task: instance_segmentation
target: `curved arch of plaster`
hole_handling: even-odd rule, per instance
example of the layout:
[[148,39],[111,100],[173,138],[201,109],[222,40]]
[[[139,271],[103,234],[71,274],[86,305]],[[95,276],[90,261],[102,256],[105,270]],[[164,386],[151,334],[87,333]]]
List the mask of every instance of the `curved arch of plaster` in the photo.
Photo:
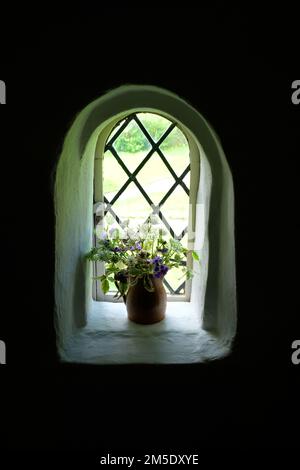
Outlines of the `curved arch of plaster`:
[[107,93],[91,103],[79,113],[67,135],[57,168],[55,190],[56,226],[56,268],[55,281],[57,330],[60,344],[78,327],[85,325],[85,313],[88,309],[91,296],[91,288],[89,283],[90,268],[83,260],[83,255],[89,250],[92,234],[93,164],[99,133],[111,123],[120,119],[125,115],[140,109],[158,112],[171,117],[183,125],[201,146],[210,168],[212,179],[208,224],[209,260],[203,319],[203,327],[220,335],[224,341],[230,341],[235,334],[236,324],[235,250],[234,243],[234,200],[232,176],[219,140],[213,129],[201,114],[181,98],[166,90],[152,86],[136,85],[129,85],[120,87]]

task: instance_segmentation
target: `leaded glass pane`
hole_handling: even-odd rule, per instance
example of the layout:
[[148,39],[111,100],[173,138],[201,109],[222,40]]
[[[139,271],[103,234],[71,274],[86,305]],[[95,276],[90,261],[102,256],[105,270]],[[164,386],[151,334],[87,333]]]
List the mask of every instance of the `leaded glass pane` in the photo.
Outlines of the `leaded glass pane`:
[[[190,164],[188,142],[181,130],[173,123],[164,117],[151,113],[138,113],[127,117],[115,126],[107,141],[103,161],[103,193],[105,204],[105,216],[101,222],[105,228],[121,228],[124,221],[129,221],[132,228],[143,223],[152,212],[157,210],[161,221],[167,230],[168,236],[182,239],[183,246],[187,245],[187,231],[189,216]],[[174,268],[168,272],[164,280],[166,290],[169,295],[182,295],[185,291],[185,285],[180,268]],[[110,292],[115,291],[112,284]]]

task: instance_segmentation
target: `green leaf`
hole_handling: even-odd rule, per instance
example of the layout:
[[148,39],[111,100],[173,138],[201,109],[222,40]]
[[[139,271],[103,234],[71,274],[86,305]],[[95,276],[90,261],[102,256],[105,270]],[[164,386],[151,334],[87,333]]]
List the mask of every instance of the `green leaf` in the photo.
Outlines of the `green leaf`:
[[137,277],[131,277],[129,281],[129,285],[132,286],[136,285],[138,281],[139,278]]
[[154,287],[152,281],[149,277],[150,276],[144,276],[143,283],[145,289],[150,292],[154,292]]
[[103,293],[106,294],[109,290],[109,283],[108,279],[104,278],[106,279],[102,279],[101,281],[101,285]]
[[193,272],[189,270],[187,270],[186,275],[186,279],[189,280],[193,277]]
[[121,296],[122,296],[127,293],[128,284],[125,282],[120,282],[118,283],[119,287],[119,291]]
[[192,251],[192,255],[194,260],[199,261],[200,261],[199,255],[194,251]]

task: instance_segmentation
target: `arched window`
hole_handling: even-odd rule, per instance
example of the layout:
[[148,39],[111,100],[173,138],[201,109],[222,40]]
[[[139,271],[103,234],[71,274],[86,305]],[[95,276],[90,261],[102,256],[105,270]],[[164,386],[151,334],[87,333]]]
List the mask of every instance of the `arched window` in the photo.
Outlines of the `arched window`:
[[[235,248],[234,241],[234,197],[232,176],[218,137],[212,127],[199,112],[175,94],[157,87],[129,85],[111,91],[91,103],[79,113],[66,137],[56,173],[55,190],[56,229],[55,314],[59,354],[64,361],[105,364],[128,363],[192,363],[223,357],[229,353],[236,329]],[[137,221],[142,220],[149,209],[155,212],[172,227],[171,235],[186,236],[200,253],[201,265],[199,275],[194,276],[188,293],[188,286],[173,289],[169,298],[183,296],[182,302],[169,302],[166,319],[158,324],[148,325],[146,329],[139,325],[129,324],[122,303],[97,301],[97,293],[93,293],[92,264],[85,259],[92,245],[97,218],[111,217],[118,225],[124,215],[128,219],[127,207],[133,205],[129,215]],[[189,159],[172,160],[172,151],[164,149],[163,142],[168,148],[167,139],[175,129],[187,142]],[[171,197],[176,198],[176,190],[179,194],[177,201],[185,207],[189,197],[189,214],[181,218],[175,213]],[[150,132],[147,119],[150,115],[167,124],[160,134]],[[135,141],[130,136],[131,131],[140,135],[139,148],[123,149],[126,141],[132,146]],[[147,170],[154,158],[156,171]],[[164,180],[163,185],[157,182],[161,176]],[[123,140],[117,141],[124,130]]]
[[[129,115],[115,125],[105,144],[104,155],[95,160],[94,216],[95,234],[95,243],[97,243],[97,234],[101,235],[103,229],[122,231],[125,225],[134,229],[146,222],[150,215],[158,221],[163,228],[166,238],[171,237],[181,241],[186,248],[194,249],[190,206],[196,202],[190,200],[190,174],[191,170],[189,145],[187,139],[176,123],[158,114],[146,112],[137,112]],[[191,281],[182,281],[182,271],[178,268],[174,268],[164,277],[164,283],[168,296],[168,300],[190,300]],[[94,289],[94,298],[98,300],[112,300],[116,290],[113,282],[107,295],[103,295],[99,283],[95,280]],[[95,263],[95,277],[100,276],[103,272],[103,266],[99,263]],[[198,184],[197,178],[193,178],[193,185]]]

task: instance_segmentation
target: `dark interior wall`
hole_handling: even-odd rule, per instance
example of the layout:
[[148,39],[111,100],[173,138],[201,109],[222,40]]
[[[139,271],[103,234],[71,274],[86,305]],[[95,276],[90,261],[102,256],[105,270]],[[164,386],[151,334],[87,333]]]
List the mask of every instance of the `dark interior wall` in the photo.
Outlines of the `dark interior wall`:
[[[4,296],[7,300],[3,313],[0,339],[7,342],[7,366],[4,374],[3,388],[18,424],[17,428],[10,422],[6,436],[11,446],[23,448],[125,449],[125,434],[129,440],[127,448],[155,449],[218,447],[269,447],[298,445],[297,434],[291,431],[291,415],[296,416],[295,403],[299,372],[290,362],[291,344],[300,334],[296,327],[295,308],[290,308],[283,294],[286,280],[279,262],[285,261],[282,227],[290,212],[283,200],[284,193],[293,198],[294,161],[297,154],[300,110],[290,104],[290,85],[296,74],[287,72],[283,47],[276,35],[276,25],[266,15],[212,6],[200,9],[173,9],[116,8],[90,13],[84,10],[68,16],[46,12],[40,13],[40,20],[22,21],[22,11],[9,29],[1,34],[7,46],[2,61],[1,78],[7,83],[7,105],[0,109],[3,134],[1,139],[3,207],[2,228],[6,282]],[[94,367],[59,364],[56,355],[53,315],[54,243],[53,178],[56,162],[65,135],[74,117],[84,106],[107,90],[125,83],[146,83],[167,88],[185,98],[211,122],[219,136],[233,174],[236,205],[236,237],[238,312],[238,330],[233,353],[225,360],[203,365],[177,366],[132,366]],[[153,424],[156,433],[149,432]]]

